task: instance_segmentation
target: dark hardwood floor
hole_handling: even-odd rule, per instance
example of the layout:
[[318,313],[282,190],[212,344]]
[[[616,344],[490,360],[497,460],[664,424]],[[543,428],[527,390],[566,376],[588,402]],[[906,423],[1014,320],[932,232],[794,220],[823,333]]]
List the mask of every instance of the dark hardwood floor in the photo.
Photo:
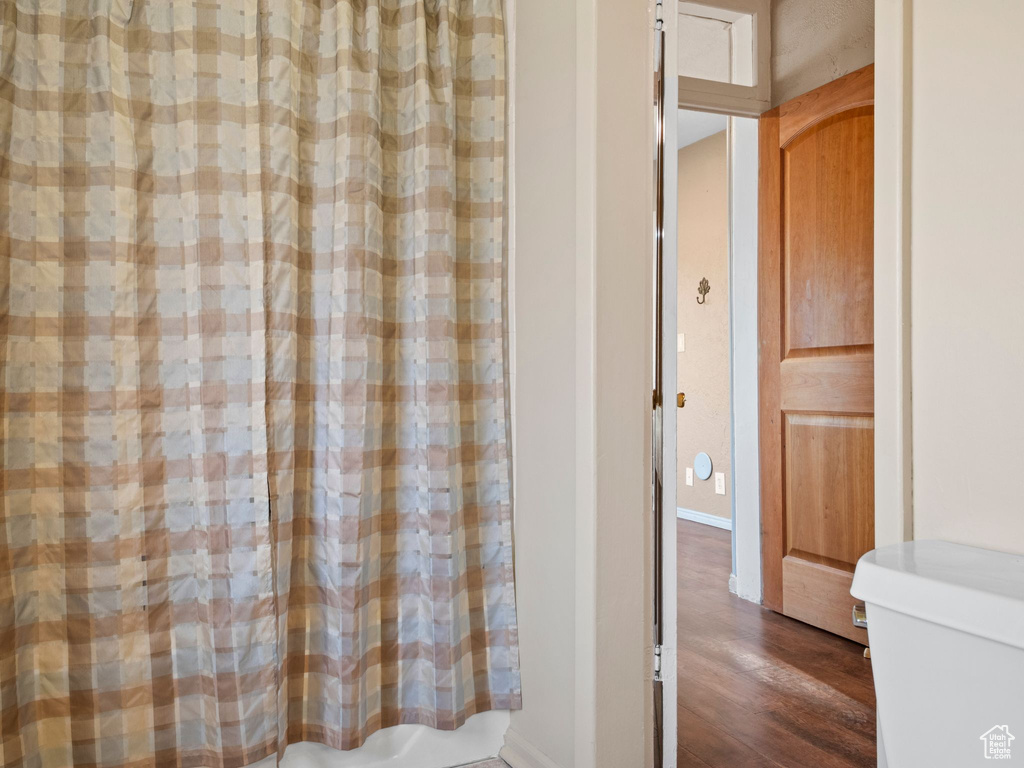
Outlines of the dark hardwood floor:
[[741,600],[727,591],[732,558],[729,532],[686,521],[677,522],[679,639],[678,643],[679,768],[843,768],[875,766],[875,701],[869,660],[864,659],[862,646]]

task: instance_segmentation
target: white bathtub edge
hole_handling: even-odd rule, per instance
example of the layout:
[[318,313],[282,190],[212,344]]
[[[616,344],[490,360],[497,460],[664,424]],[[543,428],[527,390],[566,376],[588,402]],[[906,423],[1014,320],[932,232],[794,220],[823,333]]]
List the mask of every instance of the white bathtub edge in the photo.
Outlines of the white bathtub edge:
[[[464,725],[453,731],[442,731],[419,725],[400,725],[380,730],[370,736],[362,747],[349,751],[340,751],[321,744],[306,742],[289,745],[280,764],[281,768],[389,768],[450,768],[493,758],[502,746],[511,715],[506,711],[491,711],[470,716]],[[252,768],[269,768],[274,765],[272,757]]]

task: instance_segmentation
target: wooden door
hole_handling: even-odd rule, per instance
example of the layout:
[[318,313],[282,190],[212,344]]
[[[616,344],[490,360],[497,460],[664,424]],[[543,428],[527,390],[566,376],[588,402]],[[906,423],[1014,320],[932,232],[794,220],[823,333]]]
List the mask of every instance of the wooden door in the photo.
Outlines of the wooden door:
[[866,631],[852,628],[850,587],[857,558],[874,547],[873,324],[873,65],[789,101],[763,115],[760,121],[759,238],[759,331],[760,441],[764,602],[770,609],[866,644]]

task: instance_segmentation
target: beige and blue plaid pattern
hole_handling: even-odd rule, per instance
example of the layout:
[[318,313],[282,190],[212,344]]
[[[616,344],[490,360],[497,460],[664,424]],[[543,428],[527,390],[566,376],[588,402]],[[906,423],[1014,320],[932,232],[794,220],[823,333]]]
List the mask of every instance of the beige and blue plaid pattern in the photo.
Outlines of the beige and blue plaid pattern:
[[452,729],[476,712],[520,705],[516,619],[513,598],[503,314],[505,72],[501,0],[0,0],[0,693],[0,763],[6,768],[243,766],[305,739],[353,749],[376,729],[404,722]]

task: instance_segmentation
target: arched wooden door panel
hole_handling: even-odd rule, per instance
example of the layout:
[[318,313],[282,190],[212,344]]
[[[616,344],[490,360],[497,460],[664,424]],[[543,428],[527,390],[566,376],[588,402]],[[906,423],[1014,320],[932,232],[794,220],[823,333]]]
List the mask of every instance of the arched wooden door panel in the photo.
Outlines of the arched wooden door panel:
[[759,288],[760,352],[759,356],[762,528],[764,602],[769,608],[866,644],[866,632],[852,627],[850,586],[856,561],[874,543],[873,293],[873,67],[869,66],[773,109],[760,119]]

